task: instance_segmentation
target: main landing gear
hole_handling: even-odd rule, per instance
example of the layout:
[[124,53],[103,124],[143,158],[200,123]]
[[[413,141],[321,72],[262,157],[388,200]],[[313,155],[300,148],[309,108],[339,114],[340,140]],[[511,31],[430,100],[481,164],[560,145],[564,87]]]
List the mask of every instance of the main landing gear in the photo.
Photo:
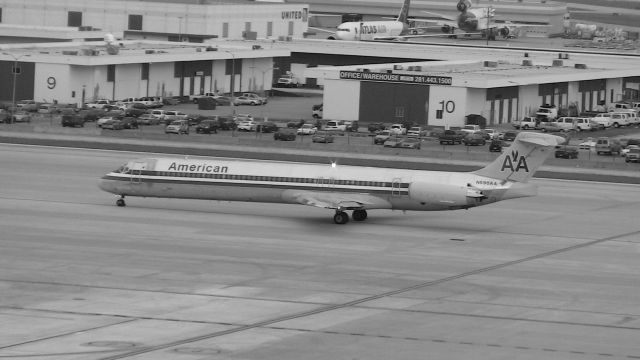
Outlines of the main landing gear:
[[126,206],[125,200],[124,199],[124,195],[122,195],[116,200],[116,204],[118,207],[122,207]]
[[[335,214],[333,219],[336,224],[345,224],[349,221],[349,217],[347,213],[343,211],[338,209]],[[352,217],[354,221],[362,221],[366,220],[367,216],[368,216],[366,210],[358,209],[360,210],[354,210],[352,214]]]

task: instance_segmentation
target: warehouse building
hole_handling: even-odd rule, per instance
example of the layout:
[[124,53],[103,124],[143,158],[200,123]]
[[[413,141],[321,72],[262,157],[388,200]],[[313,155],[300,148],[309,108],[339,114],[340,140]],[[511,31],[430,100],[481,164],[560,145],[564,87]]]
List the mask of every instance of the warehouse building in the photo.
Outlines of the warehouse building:
[[233,91],[262,91],[270,89],[273,75],[273,58],[290,56],[290,51],[279,49],[268,49],[253,45],[228,45],[213,43],[204,44],[151,41],[121,41],[109,42],[51,43],[20,45],[5,45],[0,48],[0,83],[8,85],[0,88],[0,99],[5,103],[14,99],[33,99],[38,101],[82,104],[91,100],[100,99],[118,100],[130,97],[163,96],[184,96],[209,92],[229,93]]

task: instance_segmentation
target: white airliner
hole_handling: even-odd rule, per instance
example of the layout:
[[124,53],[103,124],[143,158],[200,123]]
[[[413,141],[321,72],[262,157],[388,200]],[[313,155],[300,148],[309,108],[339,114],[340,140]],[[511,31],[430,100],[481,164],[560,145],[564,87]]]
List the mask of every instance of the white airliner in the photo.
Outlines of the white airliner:
[[350,220],[345,210],[352,210],[352,220],[361,222],[367,218],[367,210],[379,209],[428,211],[466,209],[509,199],[536,195],[535,187],[527,182],[556,146],[564,142],[563,138],[554,135],[529,132],[521,132],[506,150],[493,162],[480,170],[469,172],[450,172],[317,164],[218,158],[196,159],[174,158],[149,158],[130,161],[118,169],[103,176],[99,188],[119,196],[115,204],[125,206],[124,196],[198,199],[232,201],[300,204],[335,210],[334,223],[345,224]]
[[517,24],[513,23],[503,24],[498,24],[491,20],[495,18],[495,9],[491,7],[484,7],[471,9],[472,6],[470,0],[459,0],[456,6],[460,14],[454,18],[441,14],[425,11],[423,13],[439,16],[446,21],[436,21],[441,27],[443,33],[449,34],[451,36],[455,36],[455,30],[460,29],[467,35],[476,34],[481,36],[490,40],[495,40],[498,34],[503,38],[509,38],[516,37],[517,29],[525,27],[538,27],[547,25],[527,24]]
[[[410,0],[405,0],[399,14],[395,20],[381,21],[370,21],[348,22],[343,23],[338,26],[334,34],[327,38],[331,40],[345,40],[349,41],[360,40],[393,40],[410,38],[417,37],[421,35],[415,35],[419,28],[413,28],[409,26],[408,17]],[[321,29],[317,30],[326,31]]]

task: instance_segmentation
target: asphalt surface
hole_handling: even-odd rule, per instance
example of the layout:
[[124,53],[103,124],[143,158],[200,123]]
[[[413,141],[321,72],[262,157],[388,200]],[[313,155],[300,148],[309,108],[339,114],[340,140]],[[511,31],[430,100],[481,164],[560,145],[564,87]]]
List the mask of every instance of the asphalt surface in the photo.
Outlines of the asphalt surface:
[[101,175],[144,153],[0,144],[0,230],[0,359],[94,360],[287,359],[547,359],[634,359],[640,357],[638,295],[640,229],[631,216],[640,213],[638,186],[630,185],[535,179],[540,196],[513,200],[466,211],[421,213],[413,212],[372,211],[366,223],[332,224],[332,212],[307,206],[162,199],[129,198],[125,209],[114,206],[115,197],[96,188]]

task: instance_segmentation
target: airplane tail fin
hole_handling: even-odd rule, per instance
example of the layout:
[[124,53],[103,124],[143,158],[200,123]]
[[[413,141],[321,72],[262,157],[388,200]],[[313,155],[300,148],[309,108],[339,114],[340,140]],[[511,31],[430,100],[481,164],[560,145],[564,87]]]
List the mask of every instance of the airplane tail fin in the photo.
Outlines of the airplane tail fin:
[[408,23],[408,17],[410,2],[410,0],[404,0],[404,2],[396,21],[403,23]]
[[529,180],[535,172],[544,162],[556,146],[565,142],[564,138],[554,135],[530,132],[521,132],[517,136],[510,147],[504,150],[502,154],[494,161],[485,167],[473,172],[474,174],[495,179],[506,181],[525,182]]

